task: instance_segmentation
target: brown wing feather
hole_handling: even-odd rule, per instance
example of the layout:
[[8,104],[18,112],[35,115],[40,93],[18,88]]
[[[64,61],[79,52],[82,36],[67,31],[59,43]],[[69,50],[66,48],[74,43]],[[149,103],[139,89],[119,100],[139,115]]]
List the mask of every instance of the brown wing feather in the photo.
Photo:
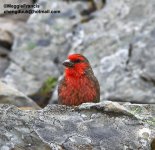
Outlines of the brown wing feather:
[[62,86],[66,86],[65,80],[64,76],[59,82],[58,89],[58,104],[61,104],[62,98],[60,95],[62,87]]
[[99,102],[100,100],[100,87],[99,83],[97,79],[94,75],[93,71],[91,67],[88,67],[90,68],[85,71],[87,76],[88,76],[89,79],[93,82],[94,86],[94,87],[96,90],[96,98],[94,102]]

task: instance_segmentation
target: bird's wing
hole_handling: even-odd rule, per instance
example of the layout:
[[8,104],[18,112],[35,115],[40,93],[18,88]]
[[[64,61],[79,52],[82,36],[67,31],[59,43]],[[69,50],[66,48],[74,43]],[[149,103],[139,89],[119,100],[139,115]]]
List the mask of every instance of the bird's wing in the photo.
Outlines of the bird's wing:
[[59,81],[58,88],[58,103],[62,102],[61,101],[61,97],[60,93],[62,92],[61,89],[62,91],[62,87],[66,86],[65,78],[64,77]]
[[86,74],[88,77],[93,83],[97,94],[96,97],[95,102],[99,102],[100,100],[100,87],[99,83],[97,79],[94,75],[92,68],[91,67],[86,70]]

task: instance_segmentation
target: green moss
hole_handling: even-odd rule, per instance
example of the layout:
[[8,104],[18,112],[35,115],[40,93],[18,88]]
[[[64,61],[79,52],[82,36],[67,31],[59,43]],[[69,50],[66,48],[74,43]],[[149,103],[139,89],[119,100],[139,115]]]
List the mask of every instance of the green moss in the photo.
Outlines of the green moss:
[[130,109],[132,110],[130,110],[133,115],[140,114],[142,110],[143,109],[139,106],[135,106]]
[[51,77],[49,77],[45,82],[40,91],[41,95],[46,95],[46,94],[51,92],[54,87],[56,86],[57,82],[57,78]]
[[62,25],[55,25],[53,26],[54,30],[59,31],[60,31],[64,28],[63,27]]
[[146,122],[151,126],[155,126],[155,118],[153,117],[151,118],[150,118],[144,121]]
[[26,49],[29,50],[31,50],[35,48],[36,46],[37,45],[33,42],[29,42]]

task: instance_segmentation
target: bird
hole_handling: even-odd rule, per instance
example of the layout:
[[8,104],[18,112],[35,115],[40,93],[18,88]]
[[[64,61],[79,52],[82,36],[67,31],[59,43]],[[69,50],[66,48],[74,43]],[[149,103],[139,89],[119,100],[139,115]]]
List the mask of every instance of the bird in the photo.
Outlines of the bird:
[[64,76],[60,81],[58,85],[58,104],[70,106],[78,106],[83,103],[86,103],[91,102],[96,103],[100,101],[100,88],[99,83],[97,79],[94,74],[90,64],[87,58],[81,54],[72,54],[68,56],[67,61],[66,59],[63,63],[64,67],[65,65]]

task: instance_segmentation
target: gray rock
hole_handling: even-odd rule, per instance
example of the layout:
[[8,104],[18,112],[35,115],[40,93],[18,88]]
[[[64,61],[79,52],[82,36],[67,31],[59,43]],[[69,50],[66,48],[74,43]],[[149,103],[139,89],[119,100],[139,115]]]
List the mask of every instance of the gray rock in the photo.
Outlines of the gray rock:
[[7,58],[4,58],[0,57],[0,77],[3,77],[4,76],[4,72],[9,65],[9,62]]
[[35,109],[39,109],[40,107],[34,102],[29,98],[22,93],[17,90],[14,88],[0,81],[0,104],[10,104],[14,105],[18,107],[25,107],[25,109],[28,108]]
[[150,149],[151,142],[155,135],[155,130],[154,113],[155,107],[150,105],[137,105],[127,104],[121,105],[117,103],[111,102],[104,102],[95,104],[90,103],[84,104],[78,107],[68,107],[60,105],[50,105],[45,108],[41,110],[25,111],[17,109],[15,106],[7,105],[0,105],[0,137],[1,135],[0,144],[0,149],[11,149],[13,148],[23,150],[29,149],[30,150],[50,149],[83,150],[87,150],[91,149],[96,150],[103,149],[107,150],[136,149],[141,149],[146,150]]
[[[79,14],[78,13],[78,8],[76,6],[81,4],[74,5],[76,4],[69,5],[68,6],[66,2],[58,1],[53,2],[49,1],[44,2],[40,0],[38,3],[42,9],[47,9],[62,10],[61,14],[54,15],[56,14],[33,14],[28,21],[28,23],[20,28],[18,26],[13,30],[17,32],[15,35],[15,40],[12,51],[10,55],[11,63],[10,61],[10,66],[6,69],[4,78],[5,82],[14,86],[18,89],[23,92],[27,95],[33,95],[38,92],[46,80],[50,77],[57,78],[62,72],[62,64],[60,67],[59,63],[63,61],[66,57],[70,48],[71,43],[67,42],[68,38],[67,34],[71,29],[73,25],[77,22],[78,18],[74,20],[70,19],[71,17],[69,12],[72,12],[76,8],[75,15]],[[9,75],[9,80],[7,79]]]

